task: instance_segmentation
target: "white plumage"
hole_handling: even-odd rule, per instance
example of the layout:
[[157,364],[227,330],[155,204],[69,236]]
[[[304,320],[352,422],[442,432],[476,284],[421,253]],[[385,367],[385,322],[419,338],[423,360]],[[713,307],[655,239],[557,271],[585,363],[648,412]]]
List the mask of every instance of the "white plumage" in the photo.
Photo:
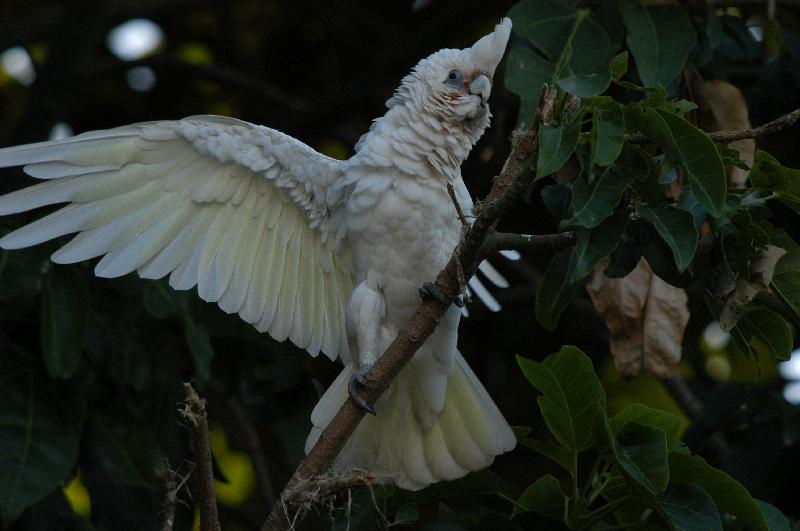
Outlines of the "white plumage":
[[[197,116],[175,121],[141,123],[55,141],[0,149],[0,167],[24,166],[24,171],[43,183],[0,197],[0,216],[65,202],[62,208],[1,238],[0,246],[9,249],[26,247],[74,232],[78,235],[51,256],[56,263],[71,263],[102,256],[94,270],[98,276],[115,277],[136,271],[144,278],[168,277],[175,289],[197,288],[200,296],[280,340],[288,339],[314,356],[320,352],[343,361],[345,368],[314,409],[308,450],[348,395],[347,385],[356,370],[375,362],[419,304],[417,287],[435,277],[453,251],[462,230],[446,188],[450,183],[463,210],[470,212],[473,205],[460,175],[460,166],[489,123],[488,99],[493,73],[504,52],[512,24],[506,18],[491,33],[466,50],[441,50],[420,62],[389,101],[386,116],[377,119],[356,146],[356,154],[347,161],[334,160],[275,130],[224,117]],[[368,469],[381,478],[412,490],[488,466],[496,455],[511,449],[516,441],[507,423],[456,348],[459,309],[450,308],[436,330],[375,406],[378,415],[363,420],[335,465]],[[493,310],[500,307],[476,278],[469,285]],[[501,286],[506,282],[487,262],[480,269],[489,280]]]

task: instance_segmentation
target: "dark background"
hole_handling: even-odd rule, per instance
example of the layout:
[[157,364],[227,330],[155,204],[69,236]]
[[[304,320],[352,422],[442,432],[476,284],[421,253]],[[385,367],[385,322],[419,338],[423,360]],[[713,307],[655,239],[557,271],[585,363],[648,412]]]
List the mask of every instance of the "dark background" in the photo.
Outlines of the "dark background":
[[[0,76],[0,146],[44,140],[58,121],[68,123],[75,133],[141,121],[179,118],[195,114],[224,114],[281,130],[332,156],[348,157],[357,139],[384,110],[384,102],[418,60],[443,47],[467,47],[493,27],[514,1],[437,0],[414,12],[409,1],[270,2],[248,1],[214,2],[177,0],[49,2],[0,0],[0,51],[23,45],[36,62],[36,79],[29,87]],[[246,500],[222,505],[223,529],[250,529],[264,521],[269,503],[301,458],[312,406],[340,367],[324,358],[313,359],[288,344],[278,344],[194,296],[163,295],[162,284],[127,277],[114,281],[90,278],[90,265],[78,268],[89,281],[89,328],[84,361],[67,385],[87,403],[87,418],[111,422],[123,441],[134,430],[147,431],[175,467],[187,456],[186,432],[179,427],[176,411],[181,382],[197,376],[199,361],[190,339],[196,327],[203,328],[214,354],[209,377],[198,385],[209,401],[213,428],[226,434],[230,451],[251,454],[262,446],[264,463],[255,463],[256,486],[238,486]],[[516,367],[515,354],[540,360],[566,343],[576,344],[592,356],[606,387],[612,412],[636,400],[683,415],[661,385],[646,375],[624,384],[614,373],[608,355],[605,327],[582,292],[568,308],[556,333],[545,332],[532,316],[535,288],[552,253],[544,251],[518,262],[495,260],[513,287],[494,293],[505,308],[495,315],[475,303],[461,329],[459,346],[512,425],[536,425],[535,393]],[[750,416],[738,423],[726,412],[749,400],[775,400],[774,363],[763,363],[763,379],[756,385],[734,383],[752,380],[758,372],[739,355],[731,352],[732,382],[717,382],[706,374],[699,334],[711,318],[695,303],[685,346],[686,368],[700,397],[716,400],[717,424],[690,433],[693,449],[732,471],[758,496],[778,505],[787,515],[800,516],[791,482],[798,479],[797,448],[784,449],[766,429],[753,432]],[[78,467],[91,499],[93,524],[99,529],[157,528],[162,492],[124,482],[95,443],[94,422],[87,422]],[[40,369],[38,289],[24,289],[25,271],[12,278],[7,267],[0,298],[0,356]],[[502,89],[502,65],[492,95],[493,124],[462,169],[474,197],[482,197],[504,161],[517,110],[516,98]],[[730,80],[744,88],[756,125],[797,106],[796,66],[776,73],[787,81],[764,80],[765,69],[758,60],[731,72]],[[128,20],[143,16],[163,29],[164,43],[151,55],[129,63],[116,58],[105,43],[110,29]],[[500,457],[493,468],[512,497],[550,466],[525,448]],[[556,228],[535,191],[503,221],[502,230],[551,234]],[[18,529],[57,528],[69,520],[63,496],[59,492],[32,509],[16,524]],[[796,129],[767,146],[788,166],[799,167]],[[724,458],[705,452],[709,432],[733,429],[733,454]],[[137,92],[126,83],[126,72],[133,66],[149,66],[157,79],[151,91]],[[35,254],[10,253],[34,276],[53,244]],[[30,182],[18,169],[0,170],[0,193]],[[30,218],[23,215],[0,221],[0,228],[10,229]],[[180,506],[178,529],[189,524],[192,511]],[[182,312],[159,312],[177,300],[184,306]],[[776,419],[762,415],[757,426],[773,428]],[[146,481],[158,488],[158,477]]]

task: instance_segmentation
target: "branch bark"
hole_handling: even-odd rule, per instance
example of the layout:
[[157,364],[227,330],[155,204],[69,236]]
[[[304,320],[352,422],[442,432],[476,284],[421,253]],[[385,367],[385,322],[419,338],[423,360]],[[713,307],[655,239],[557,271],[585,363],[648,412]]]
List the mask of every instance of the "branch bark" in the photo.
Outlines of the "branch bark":
[[[733,131],[723,131],[706,133],[709,138],[714,142],[719,143],[729,143],[737,140],[750,139],[755,139],[780,132],[788,128],[800,119],[800,107],[772,121],[755,128]],[[630,143],[635,144],[645,144],[653,142],[648,136],[643,133],[642,132],[625,135],[625,140]]]
[[[511,151],[499,175],[494,178],[493,185],[486,199],[477,206],[477,218],[465,233],[446,266],[437,276],[435,286],[451,302],[460,293],[459,272],[462,268],[467,279],[473,274],[482,257],[481,250],[485,239],[491,234],[498,220],[522,195],[534,178],[533,173],[524,171],[537,154],[538,144],[538,123],[544,118],[549,120],[556,91],[549,92],[545,86],[534,123],[529,131],[513,133]],[[291,528],[291,522],[286,505],[304,480],[322,475],[330,467],[365,414],[352,400],[347,400],[320,436],[318,441],[289,480],[261,531],[277,531]],[[364,389],[363,398],[373,405],[388,388],[394,379],[435,329],[439,320],[451,305],[431,297],[422,302],[410,320],[403,326],[394,340],[365,376],[369,385]]]
[[162,508],[164,515],[161,531],[173,531],[174,527],[176,509],[178,492],[178,488],[177,476],[175,472],[171,467],[165,458],[162,476],[165,482],[165,498]]
[[189,422],[194,446],[196,465],[194,480],[198,492],[200,515],[200,531],[221,531],[217,508],[209,434],[205,405],[205,401],[201,399],[190,383],[184,383],[186,398],[181,414]]
[[489,235],[484,242],[481,251],[481,255],[486,256],[501,250],[538,250],[544,247],[549,247],[554,250],[557,250],[575,245],[576,241],[576,234],[572,231],[569,231],[561,233],[536,235],[495,232]]

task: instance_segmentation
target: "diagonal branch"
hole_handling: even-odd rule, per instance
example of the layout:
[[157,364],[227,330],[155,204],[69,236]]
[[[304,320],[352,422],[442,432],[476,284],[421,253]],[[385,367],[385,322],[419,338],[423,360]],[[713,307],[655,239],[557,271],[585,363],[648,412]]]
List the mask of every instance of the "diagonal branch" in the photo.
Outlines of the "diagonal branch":
[[195,481],[199,496],[200,522],[200,531],[220,531],[216,496],[215,491],[211,450],[205,404],[205,400],[201,399],[190,383],[184,383],[184,389],[186,393],[186,399],[180,413],[188,422],[191,431],[196,463],[196,470]]
[[[706,133],[709,138],[714,142],[719,143],[726,143],[746,139],[755,139],[780,132],[791,126],[800,119],[800,107],[774,120],[755,128],[732,131],[722,131]],[[653,142],[648,136],[640,132],[630,134],[625,135],[625,140],[633,144],[645,144]]]
[[[454,300],[459,292],[458,271],[462,268],[467,278],[473,275],[481,259],[484,240],[494,232],[494,227],[500,218],[522,195],[534,178],[533,173],[525,170],[538,153],[538,125],[542,120],[549,121],[556,91],[548,91],[545,85],[534,123],[530,130],[512,135],[512,148],[500,174],[496,176],[487,198],[478,206],[476,219],[465,233],[449,262],[436,278],[435,285],[447,300]],[[317,442],[289,480],[261,531],[276,531],[291,528],[291,523],[286,506],[298,486],[306,479],[321,475],[330,468],[365,414],[352,400],[347,400],[320,436]],[[365,388],[363,398],[373,405],[389,387],[394,379],[431,334],[450,305],[431,296],[423,301],[409,321],[403,326],[394,340],[365,376],[370,385]]]

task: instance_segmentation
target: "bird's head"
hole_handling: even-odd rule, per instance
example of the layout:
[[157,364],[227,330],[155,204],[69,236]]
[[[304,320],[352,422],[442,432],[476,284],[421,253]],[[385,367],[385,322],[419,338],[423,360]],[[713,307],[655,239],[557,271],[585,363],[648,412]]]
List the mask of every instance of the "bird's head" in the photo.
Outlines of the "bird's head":
[[471,123],[483,129],[488,125],[489,113],[487,102],[492,88],[492,78],[497,67],[504,54],[511,30],[511,20],[505,17],[495,28],[493,32],[480,38],[472,47],[464,49],[443,49],[420,61],[409,76],[404,79],[396,97],[409,97],[443,121],[453,123]]

